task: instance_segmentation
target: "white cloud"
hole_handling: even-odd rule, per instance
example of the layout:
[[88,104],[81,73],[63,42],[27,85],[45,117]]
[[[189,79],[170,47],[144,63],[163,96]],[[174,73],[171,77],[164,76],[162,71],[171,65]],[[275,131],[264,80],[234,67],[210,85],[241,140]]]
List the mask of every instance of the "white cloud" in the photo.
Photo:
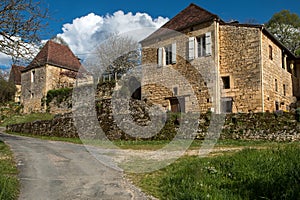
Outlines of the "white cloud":
[[0,52],[0,68],[9,68],[11,66],[12,62],[11,57],[5,54]]
[[[117,11],[111,15],[101,16],[91,13],[85,16],[78,18],[74,19],[72,23],[68,23],[63,25],[62,29],[63,33],[56,35],[63,38],[69,45],[72,51],[82,59],[85,59],[93,50],[95,46],[99,45],[102,41],[106,39],[109,34],[118,32],[119,33],[128,35],[139,41],[148,35],[161,26],[169,20],[168,18],[159,17],[154,19],[147,13],[139,13],[134,14],[130,12],[125,14],[123,11]],[[10,66],[12,62],[9,56],[7,56],[4,54],[0,53],[0,66]]]
[[131,35],[135,40],[140,40],[161,26],[169,20],[168,18],[159,17],[154,19],[149,15],[145,13],[138,13],[134,14],[130,12],[126,14],[122,11],[118,11],[111,15],[99,16],[92,13],[85,16],[78,18],[74,19],[72,23],[64,24],[62,29],[63,33],[57,35],[61,37],[68,43],[71,50],[81,58],[85,58],[92,50],[104,40],[105,40],[108,34],[117,32],[121,34]]

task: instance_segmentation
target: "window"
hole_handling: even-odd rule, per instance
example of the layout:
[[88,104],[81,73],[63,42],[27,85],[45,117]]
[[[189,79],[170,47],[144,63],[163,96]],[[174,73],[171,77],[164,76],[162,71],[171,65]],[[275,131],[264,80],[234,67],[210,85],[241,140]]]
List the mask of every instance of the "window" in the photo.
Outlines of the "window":
[[232,98],[222,98],[221,103],[221,107],[222,113],[232,113],[232,108],[233,102]]
[[197,57],[201,57],[206,56],[206,45],[205,34],[204,36],[198,37],[196,38],[197,42]]
[[273,60],[273,49],[271,45],[269,45],[269,59],[272,60]]
[[279,102],[275,101],[275,110],[278,111],[280,109]]
[[284,52],[283,50],[282,55],[282,68],[285,69],[287,68],[287,56]]
[[211,46],[211,32],[207,32],[206,34],[196,37],[190,37],[188,43],[188,57],[190,60],[194,59],[198,57],[202,57],[211,55],[212,51]]
[[278,82],[276,78],[275,81],[275,91],[278,92]]
[[31,93],[31,98],[34,98],[34,93]]
[[31,82],[34,83],[35,81],[35,71],[32,71],[31,74]]
[[286,86],[287,85],[283,84],[283,93],[285,97],[286,95]]
[[166,65],[172,64],[172,45],[169,45],[165,47],[166,62]]
[[159,66],[163,66],[171,64],[176,64],[176,43],[173,43],[173,44],[162,47],[158,49],[158,64]]
[[226,77],[221,77],[223,85],[223,89],[230,89],[230,76],[224,76]]
[[175,96],[178,95],[178,87],[174,87],[173,89],[173,93]]

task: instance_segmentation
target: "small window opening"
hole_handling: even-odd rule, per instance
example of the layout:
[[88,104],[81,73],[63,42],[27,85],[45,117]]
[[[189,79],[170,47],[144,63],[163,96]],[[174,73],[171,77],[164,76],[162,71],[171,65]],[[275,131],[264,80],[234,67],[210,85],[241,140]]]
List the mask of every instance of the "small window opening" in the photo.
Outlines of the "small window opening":
[[230,77],[228,76],[224,76],[226,77],[222,77],[223,87],[223,89],[230,89]]

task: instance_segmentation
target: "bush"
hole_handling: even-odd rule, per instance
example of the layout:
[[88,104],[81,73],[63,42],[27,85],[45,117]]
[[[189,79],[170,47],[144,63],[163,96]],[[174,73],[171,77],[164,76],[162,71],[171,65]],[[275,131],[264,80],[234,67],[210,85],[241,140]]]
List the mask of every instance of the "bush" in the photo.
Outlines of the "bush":
[[46,97],[46,103],[47,107],[49,106],[50,102],[52,102],[56,97],[56,103],[59,104],[64,101],[69,97],[72,95],[73,89],[71,88],[59,88],[61,89],[53,90],[49,90]]

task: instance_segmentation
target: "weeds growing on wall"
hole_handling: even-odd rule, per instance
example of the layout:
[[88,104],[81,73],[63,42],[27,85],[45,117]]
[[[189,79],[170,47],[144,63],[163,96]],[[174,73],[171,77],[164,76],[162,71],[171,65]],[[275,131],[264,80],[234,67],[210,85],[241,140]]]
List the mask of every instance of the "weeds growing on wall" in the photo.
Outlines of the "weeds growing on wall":
[[49,108],[49,104],[55,99],[56,99],[56,105],[58,105],[60,104],[72,95],[73,89],[71,88],[59,88],[61,89],[53,90],[49,90],[47,94],[46,99],[41,101],[43,102],[41,103],[45,103],[43,101],[45,101],[47,106],[47,108]]

